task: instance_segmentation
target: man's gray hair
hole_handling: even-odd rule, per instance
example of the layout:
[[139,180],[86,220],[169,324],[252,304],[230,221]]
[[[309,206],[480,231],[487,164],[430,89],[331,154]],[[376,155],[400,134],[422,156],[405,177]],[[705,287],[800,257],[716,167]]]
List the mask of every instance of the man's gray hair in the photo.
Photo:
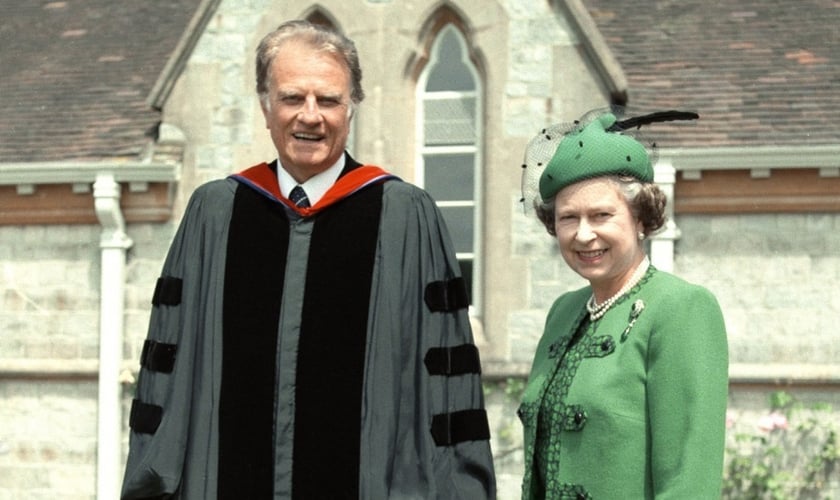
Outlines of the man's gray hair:
[[336,55],[342,59],[350,72],[351,80],[351,100],[353,108],[364,99],[364,92],[361,85],[362,74],[357,50],[353,41],[341,34],[327,27],[304,20],[293,20],[284,23],[263,38],[256,51],[256,90],[264,105],[269,105],[270,70],[272,62],[285,43],[292,40],[303,42],[311,46]]

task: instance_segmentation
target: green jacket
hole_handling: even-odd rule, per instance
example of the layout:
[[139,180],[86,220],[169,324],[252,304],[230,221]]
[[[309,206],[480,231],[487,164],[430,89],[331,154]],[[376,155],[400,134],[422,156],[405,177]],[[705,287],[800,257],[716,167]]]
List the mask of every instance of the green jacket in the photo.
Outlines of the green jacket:
[[[519,412],[524,428],[525,475],[523,482],[523,498],[576,499],[720,499],[728,386],[728,353],[724,322],[718,303],[709,291],[651,267],[643,279],[599,320],[584,326],[584,334],[577,342],[569,342],[587,317],[585,304],[591,293],[590,286],[558,297],[549,312]],[[543,461],[534,460],[541,450]]]

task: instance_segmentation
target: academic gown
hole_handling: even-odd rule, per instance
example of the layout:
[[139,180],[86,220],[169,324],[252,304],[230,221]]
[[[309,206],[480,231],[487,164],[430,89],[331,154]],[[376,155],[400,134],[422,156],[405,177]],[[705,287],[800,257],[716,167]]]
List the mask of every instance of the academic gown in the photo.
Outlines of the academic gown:
[[121,498],[237,499],[444,498],[482,499],[495,497],[495,480],[480,378],[480,366],[467,315],[468,299],[450,239],[435,203],[423,190],[401,181],[375,166],[360,166],[350,156],[340,179],[314,207],[298,210],[279,193],[275,163],[258,165],[228,178],[207,183],[194,191],[168,254],[154,294],[151,318],[130,418],[130,445]]

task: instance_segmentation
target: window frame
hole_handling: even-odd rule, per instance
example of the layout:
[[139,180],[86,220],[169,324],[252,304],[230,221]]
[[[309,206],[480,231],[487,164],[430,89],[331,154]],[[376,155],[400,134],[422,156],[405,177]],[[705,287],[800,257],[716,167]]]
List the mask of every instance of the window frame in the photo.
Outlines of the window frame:
[[[473,207],[472,239],[473,247],[471,252],[455,252],[459,261],[471,261],[472,267],[471,296],[470,315],[480,316],[483,305],[483,261],[482,257],[483,237],[482,225],[483,179],[482,171],[484,138],[483,115],[484,83],[476,65],[470,57],[471,51],[465,36],[455,23],[446,22],[433,35],[428,54],[428,60],[418,76],[415,91],[416,120],[415,179],[418,186],[424,188],[426,183],[425,156],[431,154],[472,154],[474,158],[473,162],[473,191],[471,200],[435,201],[439,208]],[[475,132],[473,144],[443,145],[426,145],[425,128],[426,117],[425,104],[430,99],[472,99],[475,104],[473,125]],[[447,33],[453,33],[460,49],[458,56],[469,72],[469,76],[474,84],[474,89],[469,91],[449,90],[427,92],[428,79],[432,70],[438,62],[440,45]]]

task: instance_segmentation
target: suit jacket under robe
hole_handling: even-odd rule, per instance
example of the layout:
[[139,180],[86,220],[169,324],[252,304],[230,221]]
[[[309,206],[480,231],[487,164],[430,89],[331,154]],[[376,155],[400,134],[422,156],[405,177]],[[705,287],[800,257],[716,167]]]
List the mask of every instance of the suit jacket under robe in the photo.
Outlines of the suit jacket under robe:
[[[280,193],[272,166],[262,164],[227,179],[210,182],[195,190],[169,252],[157,287],[131,418],[130,446],[121,498],[239,499],[288,498],[494,498],[495,482],[477,358],[465,305],[449,296],[461,273],[447,231],[433,200],[422,190],[388,175],[377,175],[325,198],[301,216]],[[454,373],[435,372],[423,362],[432,350],[457,346],[476,356]],[[365,170],[348,157],[348,168],[353,174]]]
[[[534,461],[540,408],[552,424],[548,445],[551,456],[545,499],[720,499],[728,382],[728,353],[724,323],[718,303],[708,291],[651,267],[642,281],[599,320],[589,325],[580,341],[570,347],[568,343],[586,317],[585,304],[592,292],[590,286],[559,297],[550,309],[518,414],[523,422],[526,471],[523,483],[523,499],[542,498]],[[556,385],[565,391],[560,403],[548,409],[541,403],[554,374],[566,377]]]

